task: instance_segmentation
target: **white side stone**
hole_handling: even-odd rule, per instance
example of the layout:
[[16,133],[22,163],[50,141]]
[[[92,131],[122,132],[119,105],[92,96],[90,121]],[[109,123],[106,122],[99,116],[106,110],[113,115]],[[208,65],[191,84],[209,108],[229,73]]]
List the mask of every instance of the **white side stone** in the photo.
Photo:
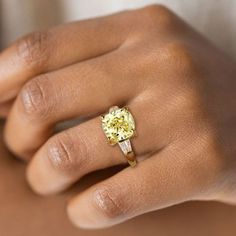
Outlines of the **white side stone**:
[[124,141],[118,143],[121,149],[125,155],[128,155],[126,154],[132,151],[131,143],[129,139],[128,140],[124,140]]

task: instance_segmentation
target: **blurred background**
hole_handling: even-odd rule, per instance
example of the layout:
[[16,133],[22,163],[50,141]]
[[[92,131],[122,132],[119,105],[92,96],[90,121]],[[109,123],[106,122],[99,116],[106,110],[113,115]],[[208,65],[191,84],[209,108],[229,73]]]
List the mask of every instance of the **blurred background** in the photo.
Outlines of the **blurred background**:
[[221,48],[230,55],[236,58],[236,29],[235,25],[236,17],[236,0],[149,0],[49,0],[0,0],[0,19],[1,29],[0,34],[1,46],[4,47],[23,34],[40,29],[65,22],[103,15],[126,9],[131,9],[154,3],[160,3],[164,4],[173,10]]

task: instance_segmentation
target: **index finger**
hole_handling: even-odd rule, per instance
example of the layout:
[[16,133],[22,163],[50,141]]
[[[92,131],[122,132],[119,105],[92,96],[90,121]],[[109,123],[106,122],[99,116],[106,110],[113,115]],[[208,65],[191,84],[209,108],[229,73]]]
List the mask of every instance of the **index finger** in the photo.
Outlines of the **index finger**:
[[40,74],[56,70],[69,65],[113,51],[121,45],[125,39],[129,27],[122,27],[122,24],[125,13],[120,13],[108,17],[104,17],[67,24],[50,29],[45,31],[32,33],[20,39],[0,54],[0,102],[4,102],[14,98],[23,84],[28,80]]

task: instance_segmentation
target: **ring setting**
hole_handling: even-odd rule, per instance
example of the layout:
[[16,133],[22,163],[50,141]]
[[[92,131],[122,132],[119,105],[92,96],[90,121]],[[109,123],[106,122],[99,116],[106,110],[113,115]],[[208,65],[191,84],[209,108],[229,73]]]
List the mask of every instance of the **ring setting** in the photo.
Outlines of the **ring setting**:
[[134,167],[137,163],[134,152],[133,151],[130,139],[135,136],[136,136],[135,123],[133,116],[127,107],[119,108],[118,106],[114,106],[110,108],[108,113],[101,116],[102,122],[102,127],[105,134],[107,138],[109,144],[112,145],[118,144],[120,147],[127,160],[131,167]]

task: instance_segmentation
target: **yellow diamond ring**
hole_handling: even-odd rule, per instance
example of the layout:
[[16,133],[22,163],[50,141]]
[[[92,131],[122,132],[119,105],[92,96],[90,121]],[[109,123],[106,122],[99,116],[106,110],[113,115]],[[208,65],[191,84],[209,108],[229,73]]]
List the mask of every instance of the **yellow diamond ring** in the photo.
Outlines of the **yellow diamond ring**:
[[135,122],[133,117],[131,113],[127,107],[121,108],[120,109],[118,106],[114,106],[110,108],[109,113],[106,114],[101,116],[102,120],[102,127],[105,134],[109,143],[109,144],[114,145],[118,143],[130,166],[134,167],[137,163],[135,156],[135,155],[132,148],[130,139],[135,136],[136,136],[135,126]]

